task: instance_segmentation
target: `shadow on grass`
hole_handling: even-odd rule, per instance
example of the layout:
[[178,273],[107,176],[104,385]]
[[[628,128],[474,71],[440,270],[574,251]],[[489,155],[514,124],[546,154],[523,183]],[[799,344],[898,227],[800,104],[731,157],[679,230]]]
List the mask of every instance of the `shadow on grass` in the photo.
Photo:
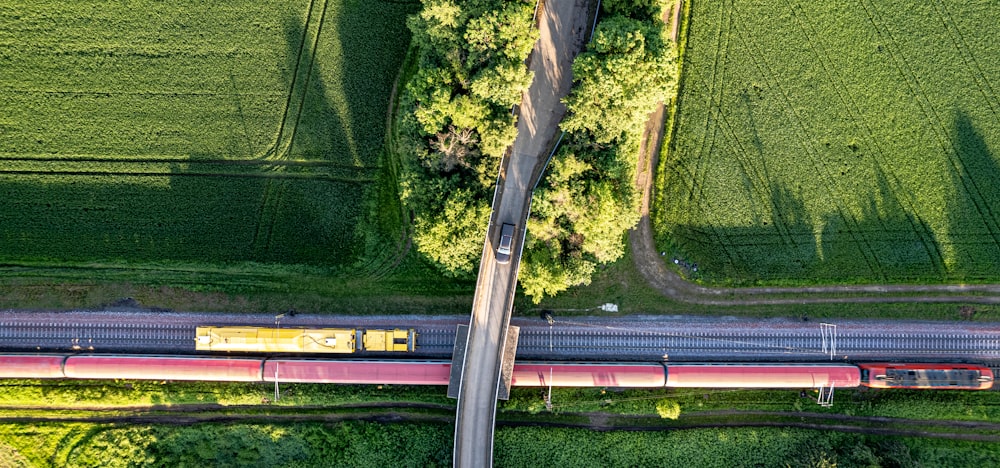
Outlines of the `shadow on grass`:
[[772,226],[765,221],[749,227],[722,227],[709,224],[676,226],[674,235],[684,247],[679,256],[699,263],[697,272],[687,268],[688,276],[715,282],[744,284],[761,281],[801,278],[816,281],[900,282],[991,281],[1000,276],[1000,173],[997,159],[966,113],[956,111],[952,144],[955,152],[950,169],[951,185],[939,188],[945,194],[948,224],[946,232],[936,232],[923,220],[908,211],[898,197],[899,187],[892,185],[884,167],[873,165],[874,178],[867,184],[865,201],[857,217],[843,211],[812,219],[802,198],[791,187],[771,185]]
[[1000,166],[995,155],[989,148],[984,139],[965,112],[955,111],[953,145],[957,155],[951,167],[952,186],[947,207],[949,224],[948,233],[941,241],[947,263],[949,276],[956,280],[991,280],[1000,276]]

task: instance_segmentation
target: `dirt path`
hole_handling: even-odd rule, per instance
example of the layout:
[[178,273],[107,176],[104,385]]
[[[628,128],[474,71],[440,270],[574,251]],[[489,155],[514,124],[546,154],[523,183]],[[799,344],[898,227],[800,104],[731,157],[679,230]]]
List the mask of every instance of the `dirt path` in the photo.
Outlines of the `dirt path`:
[[[681,302],[723,306],[746,305],[829,303],[875,303],[898,302],[923,303],[967,303],[1000,304],[1000,285],[861,285],[790,287],[750,287],[746,288],[706,287],[688,282],[666,267],[663,257],[657,249],[649,215],[653,183],[658,165],[658,159],[663,141],[666,110],[663,103],[659,103],[648,119],[642,138],[638,159],[636,185],[641,194],[641,217],[637,227],[628,233],[635,267],[652,287],[668,298]],[[679,29],[681,0],[673,9],[674,15],[665,10],[662,17],[675,38]]]
[[[666,420],[653,416],[639,416],[597,412],[530,415],[519,413],[504,413],[498,416],[497,425],[512,427],[553,427],[586,429],[597,431],[624,431],[643,432],[732,427],[786,427],[879,435],[938,438],[961,440],[1000,442],[1000,424],[982,421],[926,420],[802,412],[779,412],[724,410],[686,413],[677,420]],[[447,424],[454,423],[453,408],[442,405],[411,403],[379,403],[322,408],[259,406],[219,407],[215,405],[182,405],[155,411],[123,407],[85,411],[80,408],[62,408],[76,411],[78,415],[12,415],[8,413],[0,417],[0,424],[70,423],[188,425],[203,423],[274,423],[364,421],[387,423],[401,422]],[[254,411],[250,413],[234,413],[233,410]],[[582,416],[587,422],[579,422]]]

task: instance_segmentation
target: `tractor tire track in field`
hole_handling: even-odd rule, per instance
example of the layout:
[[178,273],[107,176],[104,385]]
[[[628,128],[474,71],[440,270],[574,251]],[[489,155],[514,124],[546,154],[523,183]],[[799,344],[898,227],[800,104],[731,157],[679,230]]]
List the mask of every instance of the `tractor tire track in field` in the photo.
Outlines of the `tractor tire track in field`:
[[948,6],[944,4],[941,0],[932,3],[932,5],[941,17],[944,26],[958,53],[962,58],[970,72],[974,69],[973,78],[976,83],[977,87],[983,96],[991,111],[995,118],[998,118],[997,109],[1000,105],[998,101],[996,92],[994,91],[978,61],[972,53],[968,43],[958,27],[958,25],[950,15]]
[[[785,116],[789,122],[789,126],[799,134],[799,141],[805,154],[809,157],[817,174],[823,174],[824,186],[831,200],[842,200],[834,188],[836,184],[832,181],[832,177],[815,150],[808,142],[813,141],[810,137],[810,132],[804,118],[800,116],[783,86],[773,80],[776,75],[763,60],[758,60],[757,57],[763,57],[761,48],[749,37],[739,36],[754,53],[749,54],[752,61],[770,87],[778,90],[788,111]],[[836,211],[840,217],[847,225],[845,231],[851,238],[869,270],[872,274],[884,278],[884,273],[875,251],[869,243],[866,237],[862,235],[859,242],[859,223],[852,213],[844,208],[840,203],[835,203]]]
[[308,68],[306,72],[305,83],[301,93],[301,97],[294,122],[289,139],[286,156],[291,154],[294,147],[294,141],[301,119],[304,107],[305,107],[307,98],[316,60],[316,56],[326,16],[328,4],[329,0],[323,0],[323,4],[317,28],[310,53]]
[[[269,151],[265,153],[265,159],[269,156],[280,157],[285,128],[289,123],[288,119],[293,99],[296,93],[299,73],[306,42],[309,38],[309,31],[312,20],[314,7],[317,0],[310,0],[304,24],[302,30],[302,38],[300,42],[291,76],[291,81],[285,104],[273,148]],[[312,47],[315,48],[315,40]],[[305,93],[305,88],[301,91]],[[316,39],[318,42],[318,34]]]
[[[719,123],[724,124],[726,132],[723,137],[728,143],[739,164],[745,180],[748,185],[748,192],[754,193],[761,200],[768,200],[773,213],[778,218],[774,224],[775,229],[782,244],[786,245],[797,246],[794,237],[781,215],[781,211],[777,205],[772,189],[768,183],[770,179],[767,171],[766,164],[762,154],[757,158],[760,162],[761,170],[757,169],[754,156],[746,149],[736,132],[726,113],[719,112]],[[750,208],[755,219],[759,220],[766,215],[759,212],[755,203]],[[711,207],[711,202],[709,198],[702,198],[705,204]],[[731,242],[731,235],[725,245],[744,245]]]
[[249,248],[255,258],[264,258],[266,253],[270,250],[270,245],[272,240],[273,228],[280,204],[281,195],[286,187],[285,183],[276,183],[268,182],[265,187],[261,198],[261,202],[255,217],[257,221],[253,236],[251,240]]
[[[641,216],[637,227],[628,233],[634,265],[649,285],[666,297],[678,302],[722,306],[737,306],[779,304],[856,303],[965,303],[1000,304],[1000,284],[962,285],[888,285],[881,284],[787,287],[749,287],[743,288],[707,287],[688,282],[667,268],[656,247],[649,212],[653,177],[636,178],[642,195]],[[661,148],[666,113],[662,113],[647,125],[648,131],[644,137],[647,147]],[[648,152],[649,168],[659,168],[659,151]],[[760,64],[755,61],[755,65],[764,75]],[[691,71],[685,68],[681,72],[690,75]],[[648,157],[640,154],[640,159]]]
[[[704,187],[706,182],[709,165],[707,161],[712,154],[718,131],[718,126],[715,121],[721,113],[721,108],[724,91],[722,85],[725,81],[722,77],[725,73],[732,27],[733,8],[731,2],[728,7],[723,7],[719,27],[718,40],[716,44],[716,52],[709,85],[709,100],[703,135],[691,180],[691,188],[688,201],[691,202],[697,199],[699,203],[709,203],[704,195]],[[722,240],[719,244],[726,258],[732,260],[735,253],[728,248],[732,243],[726,234],[715,227],[711,225],[712,237]]]
[[[318,0],[310,0],[305,23],[302,30],[302,38],[300,42],[287,101],[272,156],[279,160],[289,157],[294,148],[294,142],[309,92],[318,47],[327,12],[328,0],[322,0],[322,5],[308,53],[306,73],[304,83],[299,87],[299,74],[311,27],[314,9]],[[257,226],[249,248],[260,258],[270,251],[275,225],[279,216],[283,197],[288,187],[287,181],[268,181],[266,185],[257,217]],[[295,94],[300,95],[294,118],[288,121]],[[282,141],[287,126],[288,131],[287,144]],[[276,171],[282,167],[274,167]]]
[[[714,117],[721,106],[722,90],[717,91],[719,95],[716,99],[716,91],[719,86],[719,75],[723,74],[724,70],[720,71],[720,67],[725,67],[725,59],[720,66],[720,59],[728,49],[728,42],[731,29],[729,22],[731,18],[731,8],[722,8],[722,17],[719,22],[719,32],[717,33],[716,52],[711,74],[708,85],[709,93],[708,111],[705,120],[701,143],[698,147],[698,156],[695,161],[695,167],[691,179],[691,190],[687,201],[693,202],[697,195],[703,195],[703,187],[708,165],[705,160],[711,155],[711,147],[714,143],[714,132],[716,128],[713,124]],[[711,133],[712,140],[708,139]]]
[[222,173],[214,172],[165,172],[81,171],[73,171],[57,170],[53,171],[33,170],[0,170],[0,176],[60,176],[113,177],[164,177],[168,178],[179,177],[237,178],[280,180],[310,180],[349,183],[371,183],[375,181],[375,177],[344,177],[318,173]]
[[[816,45],[816,41],[806,41],[830,82],[836,82],[832,88],[847,112],[856,131],[860,134],[867,134],[870,143],[876,149],[877,159],[875,169],[884,175],[879,166],[891,167],[880,144],[880,139],[875,136],[874,132],[867,122],[861,118],[862,112],[850,93],[846,96],[842,89],[847,89],[847,85],[839,74],[835,73],[835,68],[826,49]],[[919,227],[912,216],[906,216],[912,231],[920,240],[925,252],[939,274],[944,274],[946,270],[943,256],[935,240],[929,237],[930,232],[922,222]],[[806,37],[822,37],[808,20],[808,16],[800,4],[785,0],[791,10],[796,23]],[[889,175],[895,184],[895,193],[905,193],[900,189],[903,185],[893,171],[889,171]],[[905,197],[907,213],[916,213],[915,202]],[[877,258],[878,254],[873,251],[872,255]],[[859,122],[863,124],[864,128],[860,127]],[[887,228],[882,222],[883,228]]]
[[909,65],[900,47],[898,52],[893,51],[899,44],[887,26],[877,21],[878,13],[877,6],[873,3],[866,5],[864,0],[858,0],[878,35],[894,47],[886,47],[894,65],[909,87],[910,93],[919,104],[926,120],[943,152],[947,155],[956,174],[966,193],[970,198],[983,223],[996,245],[1000,245],[1000,226],[989,201],[983,194],[978,184],[968,171],[955,142],[948,137],[948,131],[943,126],[941,118],[922,85],[916,72]]

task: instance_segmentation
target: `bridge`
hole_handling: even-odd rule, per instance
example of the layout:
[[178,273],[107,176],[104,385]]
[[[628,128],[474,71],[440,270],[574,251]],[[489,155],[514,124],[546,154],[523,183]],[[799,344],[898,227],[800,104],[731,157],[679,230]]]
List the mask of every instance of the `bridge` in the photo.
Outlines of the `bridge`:
[[[463,330],[468,338],[456,344],[448,395],[458,399],[453,465],[460,467],[492,467],[494,421],[498,395],[508,390],[501,382],[501,368],[511,369],[513,362],[513,352],[516,347],[516,331],[509,337],[508,328],[532,194],[555,143],[558,125],[566,110],[560,99],[568,94],[572,82],[571,67],[573,59],[583,46],[585,34],[590,32],[587,23],[588,0],[548,0],[537,11],[539,39],[532,52],[528,67],[534,74],[533,82],[522,98],[518,122],[518,136],[502,163],[481,260],[470,322]],[[510,263],[500,264],[494,259],[501,226],[506,223],[516,225]]]

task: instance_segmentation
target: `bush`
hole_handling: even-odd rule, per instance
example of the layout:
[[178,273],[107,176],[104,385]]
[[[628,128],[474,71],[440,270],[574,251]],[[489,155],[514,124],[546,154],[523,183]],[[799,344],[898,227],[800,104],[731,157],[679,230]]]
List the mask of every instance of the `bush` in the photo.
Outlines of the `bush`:
[[661,418],[675,420],[679,418],[681,412],[680,405],[675,401],[667,399],[662,399],[656,403],[656,412]]

